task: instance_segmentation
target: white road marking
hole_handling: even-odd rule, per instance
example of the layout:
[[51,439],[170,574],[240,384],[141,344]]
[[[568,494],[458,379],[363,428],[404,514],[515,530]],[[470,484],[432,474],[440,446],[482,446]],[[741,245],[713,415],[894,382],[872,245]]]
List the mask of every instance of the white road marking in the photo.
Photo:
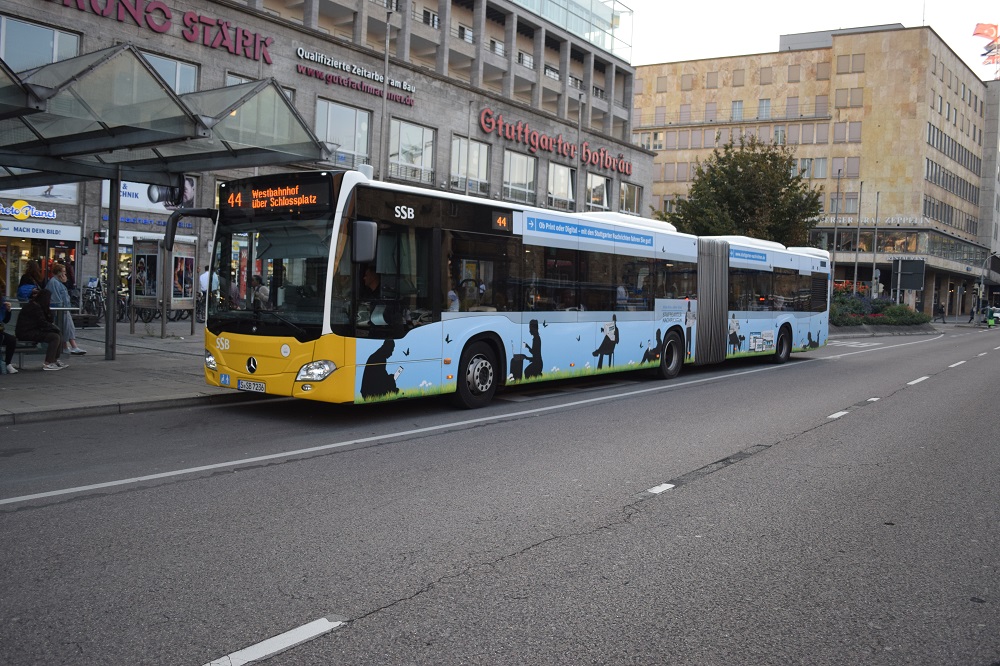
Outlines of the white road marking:
[[967,361],[960,361],[948,366],[950,368],[954,368],[959,366],[965,363]]
[[980,357],[984,356],[988,354],[988,352],[984,352],[977,355]]
[[926,380],[929,379],[929,376],[924,376],[909,382],[907,382],[907,385],[914,385]]
[[873,402],[878,401],[881,399],[877,397],[873,397],[868,399],[868,402]]
[[879,342],[865,342],[845,340],[829,340],[826,345],[833,346],[838,346],[858,348],[864,348],[876,346],[881,346],[885,343]]
[[835,413],[828,416],[829,419],[836,419],[848,414],[850,412],[846,411],[842,411]]
[[881,346],[874,348],[864,349],[826,357],[816,360],[827,360],[838,359],[853,355],[867,353],[874,351],[881,351],[906,346],[917,344],[921,344],[938,340],[946,336],[943,335],[939,335],[933,338],[930,338],[909,342],[886,346]]
[[673,484],[665,483],[649,489],[648,492],[654,494],[659,494],[675,487]]
[[206,666],[240,666],[267,658],[331,631],[345,623],[340,621],[331,621],[326,618],[322,618],[296,628],[239,651],[209,662]]

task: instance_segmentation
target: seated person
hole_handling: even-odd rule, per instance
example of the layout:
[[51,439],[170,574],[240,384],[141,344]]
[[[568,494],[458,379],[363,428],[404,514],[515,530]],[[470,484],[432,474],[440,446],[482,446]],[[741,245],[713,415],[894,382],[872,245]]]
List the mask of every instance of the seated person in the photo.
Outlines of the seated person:
[[457,294],[454,290],[449,290],[447,294],[447,301],[446,310],[450,312],[458,312],[460,309],[460,303],[459,298]]
[[43,370],[59,370],[67,366],[59,358],[63,349],[62,331],[54,323],[54,316],[50,308],[51,294],[48,290],[35,288],[31,293],[29,300],[22,308],[16,324],[15,333],[18,340],[39,342],[47,344]]

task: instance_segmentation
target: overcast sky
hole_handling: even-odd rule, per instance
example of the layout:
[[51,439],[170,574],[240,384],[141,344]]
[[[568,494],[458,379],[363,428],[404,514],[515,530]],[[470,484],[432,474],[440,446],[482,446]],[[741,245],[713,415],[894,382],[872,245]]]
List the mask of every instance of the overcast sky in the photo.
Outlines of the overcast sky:
[[972,35],[977,23],[1000,23],[1000,3],[970,0],[840,0],[835,3],[804,3],[799,0],[772,0],[762,3],[728,0],[705,1],[637,0],[621,0],[623,4],[633,10],[632,65],[636,65],[772,52],[778,51],[779,35],[846,28],[899,23],[906,27],[930,26],[953,51],[983,80],[997,79],[997,66],[981,64],[987,39]]

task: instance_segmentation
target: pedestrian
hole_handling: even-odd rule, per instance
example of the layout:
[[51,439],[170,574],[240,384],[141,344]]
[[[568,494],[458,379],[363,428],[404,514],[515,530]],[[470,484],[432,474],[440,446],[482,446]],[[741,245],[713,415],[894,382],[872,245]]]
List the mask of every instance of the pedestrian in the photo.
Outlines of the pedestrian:
[[934,322],[939,318],[941,319],[942,323],[947,323],[945,319],[945,309],[941,303],[937,303],[934,307]]
[[[46,290],[51,293],[51,305],[55,307],[64,308],[72,307],[68,290],[65,285],[68,278],[65,265],[60,263],[54,263],[52,270],[53,275],[46,284]],[[75,329],[71,314],[68,310],[61,313],[57,325],[61,328],[63,340],[70,354],[81,355],[88,353],[77,345]]]
[[51,291],[36,288],[31,293],[28,300],[22,307],[16,325],[15,335],[19,340],[45,343],[47,345],[44,364],[42,369],[52,371],[64,369],[68,365],[59,359],[63,348],[61,330],[55,325],[53,315],[50,308]]
[[253,275],[251,279],[252,289],[252,303],[254,309],[268,309],[269,305],[268,306],[269,291],[268,287],[264,286],[261,275]]
[[0,277],[0,345],[4,348],[5,352],[2,361],[5,365],[7,374],[15,374],[18,372],[12,363],[16,345],[16,337],[5,329],[5,325],[9,323],[11,318],[11,305],[6,299],[4,295],[6,288],[5,282]]
[[26,302],[30,299],[30,295],[33,289],[42,289],[44,285],[45,280],[39,264],[36,260],[29,260],[26,265],[25,270],[20,279],[18,288],[17,297],[19,301]]

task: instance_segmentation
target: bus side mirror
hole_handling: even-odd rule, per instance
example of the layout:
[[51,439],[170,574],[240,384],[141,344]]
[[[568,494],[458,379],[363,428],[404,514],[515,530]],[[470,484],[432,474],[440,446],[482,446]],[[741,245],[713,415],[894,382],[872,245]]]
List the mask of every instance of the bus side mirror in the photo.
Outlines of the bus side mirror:
[[368,263],[373,262],[376,258],[377,234],[377,222],[369,220],[357,220],[353,223],[352,236],[352,261],[355,263]]

